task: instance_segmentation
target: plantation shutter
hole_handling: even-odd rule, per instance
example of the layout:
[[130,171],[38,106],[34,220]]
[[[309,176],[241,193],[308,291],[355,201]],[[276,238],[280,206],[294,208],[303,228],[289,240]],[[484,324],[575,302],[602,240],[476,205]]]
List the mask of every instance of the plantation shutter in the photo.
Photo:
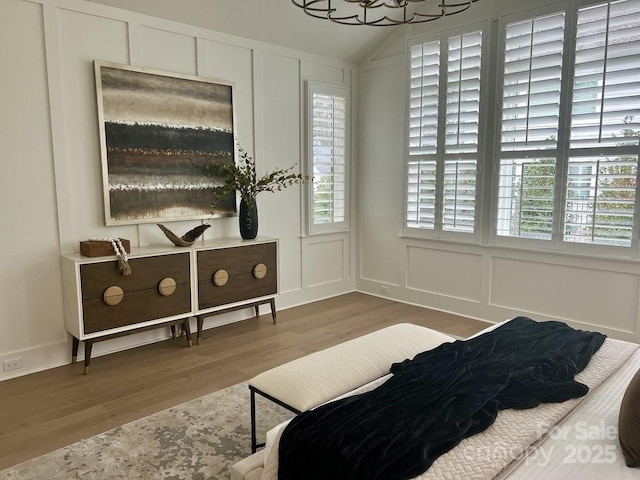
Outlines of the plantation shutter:
[[407,213],[407,226],[411,228],[435,229],[436,189],[436,160],[425,160],[423,161],[409,161],[408,170]]
[[410,50],[409,81],[409,111],[408,148],[409,156],[407,186],[407,226],[411,228],[435,229],[436,211],[436,167],[438,131],[440,63],[440,41],[434,41],[411,46]]
[[479,146],[479,132],[482,38],[482,32],[478,31],[450,38],[448,42],[445,153],[443,204],[442,224],[443,230],[473,233],[475,224],[476,182],[477,178],[477,158]]
[[564,240],[569,242],[601,244],[619,246],[630,246],[632,241],[640,127],[640,0],[623,0],[583,8],[578,11],[575,64],[570,133],[570,153],[565,204]]
[[557,148],[559,114],[562,74],[562,63],[565,16],[563,12],[507,25],[505,39],[502,110],[501,151],[548,149]]
[[308,168],[311,178],[309,193],[309,233],[343,230],[347,226],[347,144],[348,92],[347,88],[308,82],[309,106],[309,164]]
[[409,125],[409,155],[436,154],[437,148],[438,110],[440,63],[440,42],[436,41],[412,46],[410,50]]
[[445,149],[446,153],[477,153],[478,148],[480,102],[480,79],[482,36],[480,31],[450,38],[448,44],[447,72],[446,131]]
[[611,146],[618,146],[625,142],[632,142],[637,145],[638,133],[630,134],[628,124],[634,121],[637,127],[640,110],[640,0],[626,0],[599,5],[579,10],[576,43],[576,51],[570,136],[571,140],[571,148]]

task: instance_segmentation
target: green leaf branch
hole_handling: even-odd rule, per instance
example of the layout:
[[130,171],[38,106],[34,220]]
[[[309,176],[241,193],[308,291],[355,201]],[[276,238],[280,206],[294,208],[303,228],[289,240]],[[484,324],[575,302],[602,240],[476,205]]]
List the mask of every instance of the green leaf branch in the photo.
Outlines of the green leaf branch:
[[223,182],[222,185],[213,188],[213,196],[212,207],[213,209],[221,198],[234,191],[238,191],[243,200],[247,203],[249,208],[253,208],[256,196],[262,192],[275,192],[296,184],[306,183],[309,179],[308,175],[297,174],[292,172],[296,164],[286,169],[277,169],[258,178],[254,159],[243,149],[238,145],[239,161],[236,163],[207,165],[203,167],[209,175]]

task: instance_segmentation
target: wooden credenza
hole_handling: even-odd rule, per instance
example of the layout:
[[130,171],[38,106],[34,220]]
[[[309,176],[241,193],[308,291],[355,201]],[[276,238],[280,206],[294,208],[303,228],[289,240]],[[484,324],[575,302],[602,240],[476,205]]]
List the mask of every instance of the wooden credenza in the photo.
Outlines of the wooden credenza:
[[124,276],[117,272],[117,260],[115,256],[89,258],[79,254],[63,255],[62,262],[65,321],[66,330],[73,336],[72,362],[76,361],[79,343],[85,342],[85,373],[89,372],[92,346],[95,342],[163,326],[183,325],[188,345],[192,345],[189,317],[197,317],[197,343],[201,341],[204,317],[253,306],[258,317],[261,304],[270,304],[273,322],[276,322],[275,297],[278,293],[278,243],[276,239],[260,238],[252,241],[225,239],[206,242],[193,247],[148,247],[134,248],[129,256],[130,275]]

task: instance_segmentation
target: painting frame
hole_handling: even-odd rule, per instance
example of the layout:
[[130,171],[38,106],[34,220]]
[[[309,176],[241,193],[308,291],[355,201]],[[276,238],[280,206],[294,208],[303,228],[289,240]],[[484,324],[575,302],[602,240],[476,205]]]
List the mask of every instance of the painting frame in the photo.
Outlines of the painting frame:
[[237,216],[236,195],[232,192],[221,199],[213,210],[211,204],[213,198],[212,189],[222,184],[221,179],[213,178],[206,167],[216,163],[235,163],[238,157],[236,137],[234,94],[235,84],[231,82],[102,61],[94,60],[102,175],[105,222],[106,226],[190,220]]

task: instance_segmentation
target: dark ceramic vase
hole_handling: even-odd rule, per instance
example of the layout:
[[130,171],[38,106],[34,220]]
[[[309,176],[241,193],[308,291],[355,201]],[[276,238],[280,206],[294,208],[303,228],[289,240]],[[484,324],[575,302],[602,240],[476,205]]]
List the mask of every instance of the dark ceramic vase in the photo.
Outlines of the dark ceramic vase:
[[257,203],[255,199],[253,201],[251,207],[246,203],[244,199],[241,198],[239,214],[239,226],[241,237],[244,239],[255,239],[258,231],[258,218]]

